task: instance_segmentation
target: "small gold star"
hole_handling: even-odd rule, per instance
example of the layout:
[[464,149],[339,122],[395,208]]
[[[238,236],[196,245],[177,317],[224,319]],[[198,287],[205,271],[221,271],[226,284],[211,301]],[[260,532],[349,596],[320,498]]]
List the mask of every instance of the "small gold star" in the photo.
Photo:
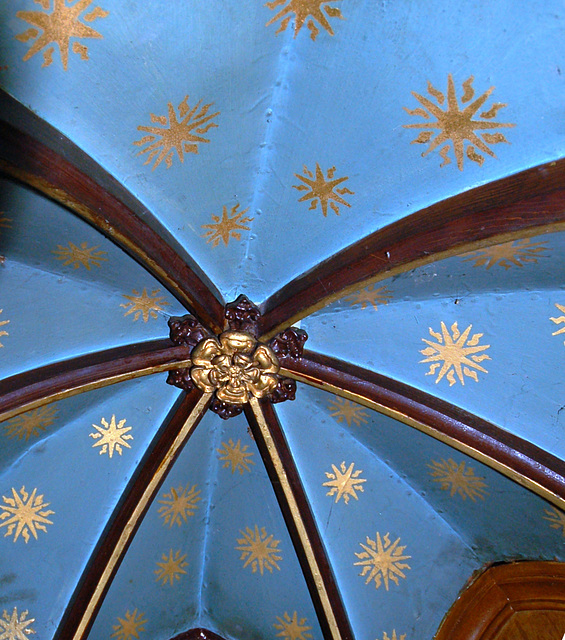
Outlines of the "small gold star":
[[[565,323],[565,315],[557,317],[550,317],[550,319],[553,323],[557,325]],[[555,306],[557,309],[565,314],[565,306],[555,303]],[[552,333],[552,335],[557,335],[565,333],[565,327],[562,328]],[[564,343],[565,345],[565,340]]]
[[547,242],[540,242],[534,243],[527,239],[505,243],[489,247],[467,254],[463,261],[470,261],[474,262],[473,267],[486,266],[487,270],[496,264],[507,270],[513,265],[521,267],[526,263],[537,263],[538,254],[547,250]]
[[355,293],[345,297],[344,299],[352,306],[360,304],[363,311],[370,303],[376,311],[378,309],[378,305],[387,305],[389,301],[393,296],[386,286],[383,286],[377,289],[375,284],[362,289],[361,289]]
[[[7,325],[11,321],[7,320],[2,320],[4,321],[0,321],[0,327]],[[4,336],[8,336],[9,334],[8,332],[4,330],[0,330],[0,337]],[[0,348],[4,347],[4,346],[0,341]],[[1,310],[0,308],[0,315],[3,311],[2,308]]]
[[240,204],[238,204],[231,208],[232,217],[229,217],[226,206],[223,206],[222,218],[213,214],[212,217],[214,223],[210,224],[202,225],[202,228],[209,229],[202,237],[208,237],[207,242],[212,243],[212,247],[217,247],[221,239],[225,246],[227,246],[231,237],[241,241],[241,235],[240,230],[245,230],[249,231],[251,228],[245,225],[254,219],[247,217],[242,217],[248,210],[248,208],[240,212],[236,212]]
[[360,543],[360,545],[365,551],[355,554],[361,561],[353,564],[356,566],[363,566],[362,572],[358,575],[363,576],[369,574],[364,584],[368,584],[373,580],[377,589],[381,586],[383,579],[387,592],[389,589],[389,580],[392,580],[397,586],[399,583],[399,577],[406,578],[403,569],[410,569],[410,566],[402,561],[412,557],[404,554],[405,546],[399,546],[400,538],[397,538],[395,542],[391,543],[388,532],[381,541],[380,535],[377,531],[376,538],[376,542],[366,537],[367,545]]
[[292,618],[285,611],[283,618],[277,616],[278,623],[274,623],[273,626],[280,631],[276,635],[276,637],[282,637],[286,640],[305,640],[308,638],[312,638],[312,634],[307,632],[313,628],[306,625],[306,618],[298,619],[297,611],[294,611]]
[[11,439],[24,439],[28,441],[30,437],[39,435],[40,431],[44,431],[46,427],[52,424],[57,413],[57,410],[54,405],[46,405],[33,410],[19,415],[5,422],[5,428],[7,437]]
[[9,218],[5,216],[3,212],[0,212],[0,228],[11,228],[11,225],[12,219]]
[[398,638],[395,630],[393,630],[392,636],[389,637],[387,633],[385,631],[383,634],[383,640],[406,640],[406,634],[402,634]]
[[[15,37],[18,41],[25,42],[37,38],[24,57],[25,62],[45,47],[52,43],[57,44],[61,58],[64,70],[67,70],[70,45],[71,38],[103,38],[101,34],[82,22],[80,16],[90,5],[93,0],[78,0],[74,5],[68,5],[65,0],[53,0],[53,9],[51,13],[36,11],[17,11],[16,16],[34,26]],[[96,6],[91,12],[84,16],[84,21],[91,22],[98,18],[104,18],[108,16],[108,12]],[[80,56],[82,60],[88,60],[88,48],[78,42],[74,41],[72,47],[72,51]],[[44,61],[43,68],[49,66],[53,60],[54,46],[44,50]],[[46,10],[50,8],[51,0],[34,0]],[[39,29],[43,31],[41,35]]]
[[44,502],[43,495],[38,495],[35,487],[30,495],[23,486],[19,493],[12,487],[12,499],[2,495],[4,504],[0,506],[0,520],[5,520],[0,524],[0,528],[7,527],[4,538],[14,534],[14,543],[21,534],[27,544],[30,538],[30,533],[37,540],[37,531],[47,532],[45,525],[54,523],[47,517],[53,515],[55,511],[45,509],[51,504]]
[[[334,35],[332,28],[322,10],[322,5],[326,5],[329,2],[337,2],[341,0],[274,0],[265,4],[265,6],[273,10],[289,1],[265,26],[269,26],[283,17],[280,26],[276,33],[278,34],[287,29],[291,19],[290,13],[295,13],[294,34],[295,38],[303,26],[308,16],[312,16],[313,19],[308,20],[307,26],[310,31],[310,37],[314,42],[319,32],[314,20],[318,22],[330,35]],[[338,18],[343,19],[341,12],[338,8],[329,6],[323,6],[324,10],[329,18]]]
[[36,621],[34,618],[27,618],[28,614],[28,609],[19,614],[16,607],[14,607],[11,617],[5,609],[1,618],[0,616],[0,640],[26,640],[29,635],[37,633],[29,625]]
[[281,541],[273,539],[273,535],[268,536],[263,526],[260,531],[256,524],[254,530],[247,527],[245,532],[240,532],[244,537],[236,540],[239,545],[236,549],[242,552],[240,559],[245,561],[243,567],[251,566],[253,574],[259,568],[261,575],[263,575],[265,567],[271,574],[274,566],[278,571],[280,568],[277,562],[282,560],[278,546]]
[[367,422],[368,413],[359,405],[348,400],[336,396],[335,400],[328,402],[328,408],[332,417],[336,418],[338,423],[345,421],[349,427],[353,423],[357,426]]
[[336,495],[335,501],[337,504],[342,497],[347,505],[351,496],[356,500],[359,500],[356,491],[364,492],[362,484],[367,481],[358,477],[363,470],[357,470],[353,472],[354,463],[351,463],[346,470],[345,461],[340,464],[341,470],[332,464],[333,473],[325,472],[326,477],[330,479],[328,482],[323,483],[323,486],[331,487],[330,491],[325,495],[329,496]]
[[565,513],[559,510],[552,506],[548,511],[546,508],[545,513],[548,515],[543,518],[551,523],[550,527],[558,530],[561,529],[563,537],[565,538]]
[[181,556],[180,551],[176,551],[174,558],[172,549],[170,549],[168,557],[166,553],[162,555],[162,562],[157,562],[158,569],[154,572],[157,576],[156,581],[160,581],[164,586],[168,581],[171,586],[174,582],[180,580],[181,574],[186,574],[187,572],[183,569],[189,565],[185,560],[186,558],[186,554]]
[[82,264],[87,270],[91,271],[91,265],[100,267],[101,261],[107,261],[107,258],[101,257],[108,253],[105,251],[95,251],[99,246],[88,247],[87,242],[81,243],[80,248],[70,241],[68,248],[58,244],[58,249],[51,252],[56,255],[58,260],[63,261],[63,267],[72,264],[74,269],[78,269]]
[[131,614],[128,609],[124,618],[118,617],[118,624],[113,626],[114,633],[109,637],[121,640],[130,640],[133,638],[139,638],[139,634],[144,631],[147,620],[142,613],[138,613],[137,607]]
[[124,427],[127,419],[122,419],[116,424],[115,414],[112,416],[109,424],[105,418],[101,418],[102,427],[94,424],[92,425],[97,431],[88,435],[98,441],[91,446],[94,447],[102,447],[99,451],[100,455],[107,453],[110,459],[113,457],[114,451],[117,451],[119,455],[122,455],[122,447],[131,448],[131,446],[127,441],[132,440],[133,436],[127,432],[132,431],[132,427]]
[[328,202],[332,210],[339,216],[339,208],[335,202],[348,207],[352,206],[340,196],[347,194],[355,194],[346,187],[338,189],[334,189],[340,184],[347,180],[348,177],[334,179],[335,167],[331,167],[327,172],[327,181],[318,163],[316,163],[316,178],[304,165],[303,170],[304,175],[296,174],[294,175],[305,184],[293,185],[296,190],[308,192],[299,199],[298,202],[312,200],[309,210],[315,210],[320,203],[324,217],[327,217]]
[[157,296],[160,290],[158,289],[151,291],[151,296],[147,292],[145,287],[140,295],[137,290],[133,290],[133,296],[123,295],[130,302],[119,305],[123,308],[128,309],[124,316],[134,313],[133,321],[137,321],[142,316],[144,322],[148,322],[149,318],[158,319],[157,311],[162,311],[164,307],[170,304],[162,297]]
[[171,528],[175,522],[181,527],[182,521],[187,522],[187,516],[193,516],[198,507],[198,503],[201,499],[199,496],[201,490],[196,490],[196,484],[189,489],[190,483],[184,489],[181,484],[176,490],[173,486],[169,493],[163,495],[163,498],[158,502],[163,505],[157,510],[161,518],[164,518],[164,525],[168,523]]
[[228,444],[222,442],[222,449],[217,449],[218,455],[220,453],[219,460],[224,461],[223,468],[230,467],[232,474],[236,472],[236,469],[242,475],[244,471],[250,471],[249,464],[254,465],[255,463],[250,458],[255,454],[247,451],[248,445],[241,446],[241,442],[240,438],[235,445],[231,438]]
[[477,497],[484,501],[485,489],[487,485],[482,477],[475,476],[473,468],[465,466],[465,460],[458,464],[450,457],[447,461],[443,459],[439,462],[433,461],[431,465],[427,465],[431,470],[430,475],[434,478],[434,482],[440,483],[441,489],[446,491],[450,491],[450,496],[459,495],[465,500],[468,496],[473,502]]

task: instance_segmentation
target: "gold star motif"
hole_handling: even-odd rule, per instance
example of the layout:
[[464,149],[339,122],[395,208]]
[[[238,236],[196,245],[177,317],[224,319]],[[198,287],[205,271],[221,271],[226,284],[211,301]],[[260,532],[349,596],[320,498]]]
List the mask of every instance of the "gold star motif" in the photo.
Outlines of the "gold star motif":
[[305,640],[308,638],[312,638],[312,634],[307,632],[313,628],[306,625],[306,618],[298,619],[296,610],[291,618],[287,612],[285,612],[283,618],[277,616],[278,623],[274,623],[273,626],[280,631],[275,635],[278,637],[282,637],[286,640]]
[[537,263],[538,254],[547,250],[546,242],[541,242],[533,243],[528,238],[489,247],[467,254],[463,261],[470,261],[474,262],[473,267],[480,267],[486,265],[487,270],[497,264],[507,270],[513,265],[521,267],[526,263]]
[[[553,323],[557,325],[565,323],[565,315],[557,317],[550,317],[550,319]],[[565,314],[565,306],[555,303],[555,306],[557,309]],[[562,328],[552,333],[552,335],[557,335],[565,333],[565,327]],[[565,340],[564,343],[565,345]]]
[[36,633],[29,625],[36,621],[34,618],[27,618],[29,612],[26,610],[19,614],[16,607],[14,607],[11,617],[5,609],[1,618],[0,616],[0,640],[28,640],[28,636]]
[[485,489],[487,485],[482,477],[475,476],[473,468],[465,466],[465,460],[458,464],[450,457],[447,461],[442,459],[440,463],[432,460],[432,464],[427,465],[431,470],[430,475],[434,478],[434,482],[439,482],[442,490],[450,491],[450,496],[459,495],[465,500],[468,497],[475,502],[477,497],[484,501]]
[[315,22],[316,20],[330,35],[334,35],[332,28],[326,16],[322,10],[322,5],[328,17],[343,19],[340,9],[332,6],[326,6],[328,2],[337,2],[341,0],[274,0],[265,4],[265,6],[272,10],[288,2],[265,26],[269,26],[282,18],[281,24],[276,32],[276,35],[286,30],[291,20],[291,13],[295,14],[294,31],[295,38],[303,26],[309,15],[313,17],[306,23],[310,33],[310,37],[314,42],[319,32]]
[[107,258],[101,257],[108,253],[105,251],[95,251],[99,246],[88,247],[87,242],[81,243],[80,248],[70,241],[68,248],[58,244],[58,249],[51,252],[56,255],[58,260],[63,261],[63,267],[72,264],[74,269],[78,269],[82,264],[87,270],[91,271],[91,265],[100,267],[101,261],[107,261]]
[[[23,58],[25,62],[52,42],[58,46],[64,70],[67,70],[70,45],[71,38],[103,38],[101,34],[81,21],[80,16],[91,4],[93,0],[79,0],[73,5],[68,5],[65,0],[53,0],[53,11],[49,13],[38,11],[17,11],[16,16],[34,26],[15,37],[20,41],[26,42],[37,38]],[[91,22],[98,18],[105,18],[110,14],[99,7],[96,7],[82,18],[86,22]],[[72,47],[72,51],[80,56],[82,60],[88,60],[88,48],[74,40]],[[49,66],[53,61],[54,46],[52,46],[45,50],[43,56],[44,60],[43,67]],[[51,0],[34,0],[47,11],[51,5]]]
[[168,116],[159,116],[150,113],[151,122],[162,126],[137,126],[138,131],[146,132],[150,134],[133,143],[138,146],[150,145],[140,151],[137,155],[149,154],[143,165],[149,164],[156,156],[152,171],[164,160],[167,167],[171,169],[175,150],[182,164],[184,160],[184,153],[198,153],[198,143],[210,143],[209,139],[202,136],[210,129],[219,125],[209,122],[221,113],[207,114],[213,103],[207,104],[201,107],[201,99],[192,109],[188,104],[188,94],[178,106],[179,120],[172,102],[168,102]]
[[2,496],[4,504],[0,505],[0,520],[5,521],[0,524],[0,528],[6,527],[5,538],[14,534],[15,543],[21,534],[27,544],[30,538],[30,533],[37,540],[37,531],[47,532],[45,525],[54,523],[47,517],[53,515],[55,511],[45,509],[50,505],[44,502],[43,495],[38,495],[35,487],[30,495],[26,490],[23,485],[19,493],[12,487],[12,498]]
[[[443,159],[442,167],[452,162],[448,155],[450,148],[448,141],[451,141],[458,168],[463,171],[464,156],[480,165],[484,162],[485,157],[476,151],[478,150],[491,156],[496,157],[488,145],[508,142],[502,133],[482,133],[480,138],[475,132],[516,126],[514,124],[494,122],[491,120],[496,117],[498,110],[507,105],[502,103],[496,103],[487,111],[480,112],[479,120],[473,120],[473,116],[481,109],[494,90],[493,86],[467,106],[460,109],[452,76],[448,74],[447,105],[445,111],[439,107],[445,103],[445,96],[428,81],[428,93],[437,103],[413,91],[412,94],[424,108],[411,109],[404,108],[409,115],[422,117],[429,121],[431,115],[437,119],[432,122],[402,125],[406,128],[424,129],[412,143],[424,144],[430,143],[428,149],[421,154],[425,156],[447,142],[440,150],[440,154]],[[471,101],[475,94],[472,86],[474,79],[472,76],[462,84],[463,89],[462,106]]]
[[354,423],[357,426],[367,422],[368,413],[359,405],[348,400],[336,396],[334,400],[329,402],[327,406],[330,411],[330,415],[336,419],[338,423],[345,421],[349,427]]
[[552,508],[544,510],[547,515],[548,516],[544,516],[544,519],[550,522],[550,527],[558,530],[561,529],[563,537],[565,538],[565,513],[561,511],[554,507],[550,507]]
[[248,210],[248,208],[240,212],[236,212],[240,204],[238,204],[231,208],[232,217],[229,217],[226,206],[223,206],[222,218],[213,214],[212,217],[214,223],[210,224],[202,225],[202,228],[209,229],[202,237],[207,237],[207,242],[212,243],[212,247],[217,247],[222,239],[226,247],[231,237],[241,241],[241,235],[240,230],[245,230],[249,231],[251,228],[245,225],[254,219],[247,217],[242,217]]
[[4,427],[8,438],[12,439],[16,438],[20,440],[24,439],[28,441],[30,437],[34,437],[39,435],[40,431],[44,431],[46,427],[52,424],[57,413],[57,409],[52,405],[47,405],[19,415],[5,422]]
[[240,475],[242,475],[244,471],[250,471],[249,464],[254,465],[255,463],[250,458],[255,454],[247,451],[248,445],[241,446],[241,442],[240,438],[235,445],[231,438],[228,443],[222,442],[222,449],[217,449],[219,460],[224,461],[223,468],[231,467],[232,474],[239,470]]
[[454,372],[462,385],[464,385],[464,375],[478,382],[477,372],[472,369],[487,373],[489,372],[478,363],[491,359],[487,354],[475,355],[490,348],[490,345],[478,345],[483,333],[476,333],[468,340],[472,325],[468,326],[463,333],[459,332],[457,322],[453,323],[450,334],[444,322],[440,322],[442,333],[436,333],[429,327],[429,334],[436,339],[437,343],[425,339],[421,340],[430,346],[420,351],[426,358],[419,362],[424,363],[432,363],[426,375],[434,375],[438,368],[442,366],[436,379],[436,385],[445,376],[451,386],[456,383]]
[[374,580],[377,589],[381,586],[383,579],[387,592],[389,589],[389,580],[394,582],[398,587],[399,581],[399,577],[406,578],[403,569],[410,569],[410,566],[402,561],[412,557],[404,554],[405,546],[399,546],[400,538],[397,538],[395,542],[391,543],[388,532],[381,541],[380,535],[377,531],[376,538],[376,542],[366,537],[367,545],[360,543],[364,551],[356,554],[360,561],[353,564],[356,566],[363,566],[362,572],[358,575],[363,576],[368,575],[364,584],[368,584]]
[[88,435],[98,441],[92,445],[93,448],[97,447],[101,447],[99,454],[102,455],[107,453],[110,459],[116,450],[119,455],[122,455],[122,447],[131,448],[131,445],[127,442],[133,439],[132,435],[128,433],[133,427],[125,427],[126,419],[122,419],[116,424],[115,414],[111,416],[110,424],[105,418],[101,418],[102,427],[95,424],[92,425],[97,431]]
[[176,552],[174,558],[172,548],[167,557],[166,553],[162,555],[162,562],[157,562],[158,569],[154,572],[157,576],[156,581],[160,581],[164,585],[166,584],[168,579],[170,585],[173,585],[175,581],[179,581],[182,574],[188,573],[183,569],[189,565],[185,560],[186,558],[186,554],[181,556],[179,551]]
[[335,188],[349,178],[347,177],[334,179],[335,171],[335,167],[331,167],[327,172],[327,181],[318,163],[316,163],[316,175],[309,171],[305,165],[303,168],[304,175],[296,174],[294,175],[305,184],[293,185],[296,190],[308,192],[299,199],[298,202],[312,200],[309,210],[315,210],[320,203],[324,217],[327,217],[328,204],[337,216],[339,214],[339,208],[335,202],[348,207],[352,206],[340,196],[347,194],[355,194],[346,187],[338,189]]
[[0,212],[0,228],[11,228],[11,225],[12,219],[9,218],[5,216],[3,212]]
[[164,518],[164,525],[168,524],[171,528],[175,522],[180,527],[183,521],[187,523],[187,516],[193,516],[198,507],[198,503],[201,499],[199,496],[201,490],[196,490],[196,484],[189,489],[190,483],[184,489],[181,484],[176,490],[173,486],[169,493],[163,495],[163,498],[158,502],[163,505],[157,510],[161,518]]
[[392,635],[390,638],[386,632],[383,633],[383,640],[406,640],[406,634],[402,634],[398,638],[395,630],[393,630]]
[[250,565],[254,574],[258,569],[263,576],[265,567],[272,574],[274,566],[278,571],[280,568],[276,562],[282,560],[278,546],[280,541],[273,539],[273,535],[268,536],[263,526],[260,531],[256,524],[254,530],[247,527],[245,532],[239,531],[244,537],[236,540],[239,546],[235,548],[242,552],[239,560],[245,560],[243,567],[245,568]]
[[147,620],[142,613],[138,613],[137,607],[131,614],[128,609],[124,618],[118,617],[118,624],[113,626],[114,633],[109,637],[121,640],[130,640],[133,638],[139,638],[139,634],[144,631]]
[[371,285],[343,298],[352,306],[360,304],[363,311],[369,304],[376,310],[378,309],[378,305],[387,305],[389,301],[393,296],[386,286],[376,288],[376,285]]
[[358,477],[363,470],[357,470],[353,472],[354,463],[351,463],[347,469],[343,461],[340,466],[341,470],[332,464],[333,473],[325,472],[326,477],[330,480],[322,484],[332,488],[327,492],[326,496],[331,496],[336,495],[335,501],[337,504],[342,497],[347,505],[351,496],[356,500],[359,500],[356,491],[364,492],[362,484],[367,481]]
[[[4,336],[8,336],[9,334],[7,331],[0,329],[0,337]],[[9,320],[5,320],[1,321],[0,319],[0,327],[7,325],[10,321]],[[4,347],[4,346],[0,341],[0,348]],[[3,311],[2,308],[1,310],[0,308],[0,315]]]
[[133,296],[123,295],[129,302],[121,304],[120,307],[128,309],[124,315],[124,317],[134,313],[133,321],[137,321],[142,316],[144,322],[148,322],[149,318],[158,319],[157,311],[162,311],[164,307],[169,305],[163,297],[157,296],[160,289],[152,290],[150,296],[147,292],[146,287],[141,294],[137,290],[133,290]]

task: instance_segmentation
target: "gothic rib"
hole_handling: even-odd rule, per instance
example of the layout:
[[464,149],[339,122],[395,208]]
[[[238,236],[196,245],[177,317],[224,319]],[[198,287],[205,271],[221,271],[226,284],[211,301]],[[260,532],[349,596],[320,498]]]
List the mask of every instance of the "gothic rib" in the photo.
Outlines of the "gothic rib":
[[260,401],[252,397],[245,409],[246,416],[270,479],[294,545],[317,615],[325,640],[353,640],[354,636],[336,582],[297,469],[283,432],[272,404],[265,400]]
[[173,346],[168,338],[114,348],[58,362],[12,376],[0,381],[0,422],[18,414],[48,403],[86,391],[130,379],[190,365],[186,346]]
[[[175,240],[153,217],[149,216],[145,207],[100,166],[52,127],[32,114],[0,90],[0,172],[31,186],[72,210],[124,249],[166,287],[170,292],[205,324],[218,332],[223,329],[223,302],[219,293],[190,256],[179,246]],[[33,132],[31,136],[20,128]],[[17,122],[17,127],[10,123]]]
[[106,594],[132,539],[153,499],[178,456],[194,431],[207,408],[212,394],[203,394],[196,388],[178,403],[155,437],[114,511],[86,567],[55,634],[54,640],[85,640]]
[[307,350],[299,361],[281,357],[281,374],[349,399],[394,418],[418,429],[486,464],[535,492],[561,509],[565,509],[565,462],[531,443],[451,404],[410,386],[387,377],[348,363]]
[[565,229],[565,158],[515,174],[462,193],[416,212],[373,233],[340,252],[293,280],[267,299],[261,306],[262,316],[261,333],[265,339],[334,300],[358,288],[433,261],[472,249],[546,232]]

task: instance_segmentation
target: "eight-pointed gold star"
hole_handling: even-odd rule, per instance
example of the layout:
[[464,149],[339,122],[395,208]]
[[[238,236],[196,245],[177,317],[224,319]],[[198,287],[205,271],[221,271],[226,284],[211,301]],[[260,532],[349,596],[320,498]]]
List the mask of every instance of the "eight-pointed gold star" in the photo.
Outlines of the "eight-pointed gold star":
[[550,527],[558,530],[561,529],[563,537],[565,538],[565,513],[561,511],[554,507],[545,510],[545,512],[548,515],[543,518],[551,523]]
[[149,145],[140,151],[137,155],[149,154],[143,165],[149,164],[155,158],[152,171],[164,160],[167,167],[171,169],[175,150],[182,164],[184,160],[184,153],[198,153],[200,143],[210,143],[209,139],[202,136],[211,128],[219,126],[211,121],[221,112],[208,113],[212,103],[201,106],[202,99],[194,107],[190,108],[187,95],[178,106],[179,118],[172,103],[168,102],[168,116],[158,116],[152,113],[150,114],[151,122],[162,126],[148,126],[140,125],[136,129],[150,134],[133,143],[137,146]]
[[157,562],[158,569],[155,570],[156,577],[156,581],[160,581],[164,586],[168,580],[170,585],[173,585],[175,581],[179,581],[182,574],[188,573],[183,569],[189,565],[185,560],[186,558],[186,554],[180,556],[180,550],[175,553],[173,558],[173,550],[171,549],[168,556],[164,553],[162,556],[162,562]]
[[487,270],[496,264],[507,270],[513,265],[521,267],[526,263],[537,263],[538,254],[547,250],[546,242],[537,242],[535,243],[528,239],[523,239],[488,247],[468,254],[463,261],[470,261],[474,262],[473,267],[478,267],[486,265]]
[[249,464],[254,465],[255,464],[250,458],[254,455],[253,452],[247,452],[248,445],[241,446],[241,442],[240,438],[235,445],[231,438],[228,443],[222,442],[222,448],[217,450],[220,460],[224,462],[223,467],[231,467],[232,474],[239,470],[240,475],[242,475],[244,471],[250,471]]
[[298,615],[296,611],[294,611],[292,618],[285,611],[283,618],[277,616],[278,623],[274,623],[273,626],[280,631],[276,635],[277,637],[281,637],[287,640],[305,640],[308,638],[312,638],[312,634],[307,632],[313,628],[306,625],[306,618],[298,619]]
[[[11,321],[7,320],[0,320],[0,327],[7,325]],[[7,331],[0,329],[0,337],[4,336],[8,336],[9,334]],[[4,347],[4,346],[0,341],[0,348]],[[0,315],[3,311],[3,309],[0,309]]]
[[241,531],[243,538],[237,540],[238,545],[236,549],[242,552],[240,559],[245,561],[244,568],[250,565],[254,574],[258,568],[262,576],[263,575],[265,567],[271,574],[274,566],[277,570],[281,570],[277,562],[282,560],[278,546],[280,541],[273,539],[273,535],[268,536],[263,526],[260,531],[256,524],[253,530],[247,527],[245,532]]
[[342,462],[339,469],[332,464],[333,473],[325,472],[326,477],[330,479],[322,485],[331,488],[326,495],[331,496],[336,495],[335,502],[337,503],[343,497],[345,503],[348,504],[350,496],[357,500],[359,500],[356,491],[364,492],[362,484],[367,480],[359,478],[363,470],[357,470],[353,473],[354,463],[351,463],[347,469],[344,461]]
[[376,310],[378,309],[378,305],[387,305],[389,301],[393,296],[386,286],[376,288],[376,285],[371,285],[343,298],[352,306],[360,304],[363,311],[369,304]]
[[201,499],[199,496],[201,490],[196,490],[196,484],[190,488],[190,483],[184,489],[182,485],[177,488],[171,488],[170,493],[165,493],[159,503],[164,505],[157,510],[161,518],[164,518],[164,525],[168,524],[171,528],[175,522],[180,527],[183,521],[187,523],[187,516],[193,516],[198,507],[198,503]]
[[393,629],[392,636],[389,637],[387,633],[383,631],[383,640],[406,640],[406,634],[401,634],[403,635],[397,636],[395,629],[394,631]]
[[36,621],[34,618],[28,618],[28,609],[19,614],[16,607],[14,607],[11,617],[5,609],[1,618],[0,616],[0,640],[28,640],[28,636],[36,633],[29,625]]
[[345,421],[349,427],[354,423],[357,427],[363,423],[367,423],[368,414],[361,406],[346,399],[336,396],[335,399],[328,403],[328,408],[330,411],[330,415],[336,419],[338,423]]
[[[442,110],[439,105],[444,105],[445,95],[428,82],[428,93],[437,103],[413,91],[412,94],[424,108],[411,109],[404,108],[409,115],[421,117],[429,121],[424,123],[402,125],[406,128],[419,129],[423,130],[412,143],[429,144],[428,149],[421,154],[425,156],[440,146],[440,154],[443,159],[442,167],[452,162],[448,155],[450,150],[449,141],[451,141],[458,168],[463,169],[464,156],[480,165],[484,163],[484,156],[477,152],[477,149],[491,156],[496,157],[488,145],[508,142],[502,133],[488,133],[487,130],[511,127],[515,124],[495,122],[491,119],[496,117],[498,110],[506,106],[502,103],[496,103],[487,111],[481,112],[478,120],[473,120],[473,116],[481,109],[494,90],[493,86],[464,108],[460,108],[456,94],[455,86],[451,73],[448,77],[447,102],[446,110]],[[463,85],[462,106],[471,101],[475,93],[472,85],[474,80],[472,75]],[[429,122],[431,116],[436,117],[435,121]],[[480,136],[474,131],[484,131]]]
[[213,223],[202,225],[202,229],[209,229],[202,237],[207,237],[207,242],[212,244],[212,247],[217,247],[221,240],[227,246],[231,237],[241,241],[241,235],[240,230],[245,230],[249,231],[250,227],[246,226],[249,222],[253,221],[253,218],[243,217],[249,208],[237,213],[238,204],[231,208],[231,218],[227,211],[227,207],[223,205],[223,210],[222,217],[212,215]]
[[308,192],[299,199],[298,202],[312,200],[309,210],[315,210],[320,203],[324,217],[327,217],[328,203],[331,209],[339,216],[339,208],[336,203],[349,207],[352,206],[340,196],[347,194],[355,194],[346,187],[338,189],[336,187],[346,181],[348,177],[334,179],[336,167],[331,167],[327,172],[327,180],[324,176],[323,172],[317,162],[315,176],[305,165],[303,168],[304,175],[296,174],[294,175],[305,184],[293,185],[296,190]]
[[[94,38],[99,39],[103,37],[100,33],[82,22],[80,16],[91,4],[93,0],[79,0],[74,4],[70,5],[64,0],[53,0],[53,10],[49,13],[38,11],[17,11],[16,16],[34,26],[15,37],[23,43],[37,38],[23,58],[25,62],[52,42],[58,46],[63,66],[67,70],[71,38]],[[105,18],[109,13],[99,7],[96,7],[82,18],[86,22],[91,22],[98,18]],[[82,60],[88,60],[88,48],[75,40],[72,45],[72,51],[80,56]],[[44,51],[44,62],[42,66],[46,67],[52,64],[54,47],[52,46]],[[51,0],[34,0],[47,11],[51,5]]]
[[160,289],[152,290],[150,296],[144,287],[141,295],[137,290],[133,290],[133,296],[122,294],[129,302],[121,304],[120,307],[128,309],[124,315],[124,317],[134,313],[133,321],[137,321],[142,316],[144,322],[148,322],[149,318],[158,319],[157,311],[162,311],[169,304],[163,297],[157,296]]
[[56,255],[58,260],[63,261],[63,267],[72,264],[74,269],[78,269],[82,264],[87,270],[91,271],[91,265],[100,267],[101,261],[107,261],[107,258],[103,257],[108,252],[104,251],[95,251],[99,246],[88,247],[87,241],[80,244],[80,248],[70,241],[68,248],[59,244],[57,249],[51,252]]
[[37,540],[37,531],[47,532],[45,525],[54,523],[47,518],[55,513],[45,508],[51,504],[44,502],[43,495],[38,495],[35,487],[30,495],[23,485],[19,493],[12,487],[12,498],[2,496],[4,504],[0,505],[0,520],[4,521],[0,524],[0,528],[6,527],[5,538],[14,534],[15,543],[21,534],[27,544],[30,538],[30,533]]
[[97,431],[88,435],[98,441],[91,446],[94,447],[101,447],[99,453],[102,455],[107,453],[110,459],[113,457],[114,451],[117,451],[119,455],[122,455],[122,447],[131,448],[131,445],[127,442],[133,439],[133,435],[129,434],[133,427],[125,427],[126,419],[123,419],[116,423],[115,415],[112,416],[109,424],[105,418],[101,418],[102,427],[95,424],[92,425]]
[[487,354],[475,355],[490,348],[490,345],[478,345],[479,341],[483,334],[477,333],[468,338],[473,325],[468,326],[463,333],[459,332],[457,322],[452,324],[450,333],[444,322],[440,322],[442,333],[436,333],[429,327],[429,334],[438,342],[433,342],[424,338],[421,340],[430,346],[420,351],[426,358],[419,362],[426,363],[432,363],[426,375],[434,375],[438,368],[442,367],[436,379],[436,385],[445,376],[451,386],[456,383],[454,372],[463,386],[464,384],[464,375],[478,382],[477,372],[473,369],[486,373],[489,372],[478,363],[491,359]]
[[282,18],[281,24],[275,34],[278,34],[287,29],[291,19],[291,14],[295,14],[294,31],[295,38],[308,17],[313,16],[306,24],[310,32],[310,37],[314,42],[319,32],[315,22],[318,22],[330,35],[334,35],[332,28],[326,16],[322,10],[322,6],[328,17],[343,19],[340,9],[332,6],[327,6],[327,2],[337,2],[341,0],[274,0],[265,4],[265,6],[272,10],[288,2],[265,26],[269,26]]
[[124,618],[118,617],[118,624],[113,626],[114,633],[109,637],[121,640],[130,640],[134,638],[138,639],[141,632],[145,630],[145,624],[148,622],[143,613],[138,613],[137,607],[131,614],[128,609]]
[[431,469],[430,475],[434,478],[434,482],[438,482],[442,490],[449,491],[451,496],[460,495],[464,500],[468,497],[474,502],[477,497],[484,501],[485,488],[487,487],[484,478],[476,476],[472,467],[466,467],[465,460],[458,464],[450,457],[447,461],[442,459],[440,463],[432,460],[432,464],[426,466]]
[[363,567],[360,576],[367,576],[365,584],[369,584],[373,579],[375,583],[375,588],[379,589],[384,579],[385,589],[389,591],[389,580],[393,581],[397,586],[399,583],[399,578],[405,578],[404,569],[410,569],[410,566],[403,561],[412,558],[408,555],[403,555],[406,546],[399,546],[400,538],[391,543],[388,532],[381,540],[379,532],[377,532],[375,541],[368,537],[366,538],[367,544],[359,543],[365,551],[354,554],[360,559],[354,565]]
[[19,415],[5,422],[4,425],[7,437],[12,439],[16,438],[20,440],[24,439],[28,441],[30,437],[39,435],[40,431],[44,431],[46,427],[51,425],[57,413],[57,410],[54,405],[46,405],[33,410]]
[[[557,325],[565,323],[565,315],[557,317],[550,317],[550,319],[553,323]],[[565,327],[563,327],[552,333],[552,335],[557,335],[565,333]],[[555,303],[555,306],[557,309],[565,314],[565,306]],[[564,343],[565,345],[565,340]]]

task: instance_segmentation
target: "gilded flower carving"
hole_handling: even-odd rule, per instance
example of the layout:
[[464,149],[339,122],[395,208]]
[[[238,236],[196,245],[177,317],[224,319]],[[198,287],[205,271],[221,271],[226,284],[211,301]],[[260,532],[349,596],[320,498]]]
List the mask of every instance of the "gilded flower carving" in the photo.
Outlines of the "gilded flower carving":
[[270,348],[257,342],[253,337],[245,333],[234,331],[227,331],[216,337],[211,337],[204,340],[194,349],[191,355],[192,362],[191,377],[198,388],[205,392],[216,392],[216,397],[221,401],[232,404],[243,404],[248,402],[250,397],[262,398],[274,390],[278,382],[277,374],[279,369],[278,359]]

